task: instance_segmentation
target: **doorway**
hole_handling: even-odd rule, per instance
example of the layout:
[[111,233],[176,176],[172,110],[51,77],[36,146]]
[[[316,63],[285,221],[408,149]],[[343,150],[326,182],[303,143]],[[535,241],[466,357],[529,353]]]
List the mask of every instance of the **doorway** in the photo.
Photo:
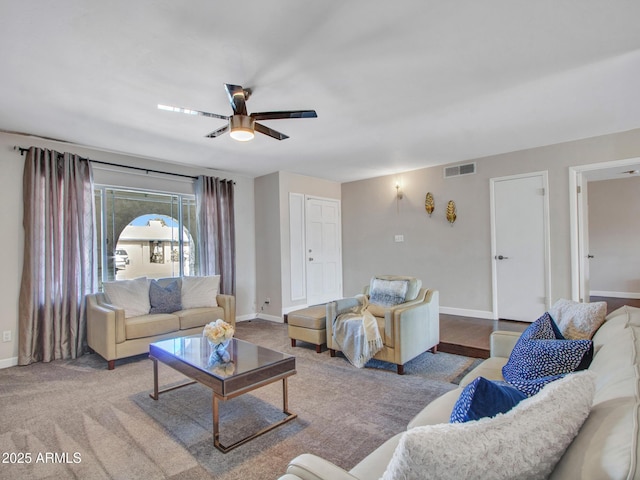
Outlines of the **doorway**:
[[636,157],[628,159],[578,166],[569,168],[570,214],[571,230],[571,268],[572,300],[589,302],[590,298],[589,265],[590,258],[589,245],[589,231],[587,211],[588,191],[587,185],[590,180],[620,178],[621,172],[640,168],[640,158]]
[[532,322],[548,310],[550,294],[550,248],[548,186],[547,171],[513,176],[494,178],[490,180],[492,248],[493,312],[494,318]]
[[290,301],[295,303],[295,308],[299,308],[302,302],[311,305],[323,303],[342,297],[341,216],[341,205],[339,200],[314,197],[298,193],[289,193],[290,263]]

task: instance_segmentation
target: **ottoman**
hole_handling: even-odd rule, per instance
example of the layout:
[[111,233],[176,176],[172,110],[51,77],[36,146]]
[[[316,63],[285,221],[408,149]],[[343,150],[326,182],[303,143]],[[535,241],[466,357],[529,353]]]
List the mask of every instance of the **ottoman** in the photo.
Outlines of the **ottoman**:
[[317,353],[321,353],[323,344],[327,343],[326,330],[326,304],[314,306],[291,312],[287,315],[288,327],[288,334],[291,340],[291,346],[295,348],[297,340],[315,344]]

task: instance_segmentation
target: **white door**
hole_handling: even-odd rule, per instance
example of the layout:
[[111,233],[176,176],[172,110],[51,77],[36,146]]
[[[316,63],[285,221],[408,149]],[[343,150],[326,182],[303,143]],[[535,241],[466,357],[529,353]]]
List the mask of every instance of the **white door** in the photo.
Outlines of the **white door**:
[[341,232],[340,201],[307,197],[306,206],[306,229],[305,238],[307,261],[307,304],[311,305],[328,302],[342,297],[341,246]]
[[548,309],[549,285],[548,274],[549,270],[548,190],[546,172],[527,175],[491,179],[493,274],[494,317],[498,318],[533,322]]

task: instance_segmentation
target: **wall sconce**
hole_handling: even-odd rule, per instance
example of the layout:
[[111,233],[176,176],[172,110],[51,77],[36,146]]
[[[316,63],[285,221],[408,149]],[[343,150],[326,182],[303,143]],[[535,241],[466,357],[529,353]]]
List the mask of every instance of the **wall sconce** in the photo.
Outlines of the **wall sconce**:
[[432,214],[435,208],[434,198],[432,193],[428,192],[425,197],[425,209],[429,216]]
[[399,183],[396,183],[395,187],[396,189],[396,195],[397,199],[402,199],[403,197],[403,191],[402,193],[401,187]]
[[396,182],[395,189],[396,187],[396,206],[397,212],[399,215],[399,200],[403,198],[403,193],[399,182]]
[[446,212],[446,218],[450,224],[452,227],[454,222],[455,222],[457,218],[457,214],[455,202],[452,200],[448,202]]

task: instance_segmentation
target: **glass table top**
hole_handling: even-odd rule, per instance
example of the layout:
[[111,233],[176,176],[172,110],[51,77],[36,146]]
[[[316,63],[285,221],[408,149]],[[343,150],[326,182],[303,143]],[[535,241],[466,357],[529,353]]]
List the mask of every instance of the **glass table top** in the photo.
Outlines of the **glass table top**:
[[184,337],[174,338],[152,343],[152,346],[202,371],[221,379],[226,379],[285,361],[295,357],[290,355],[272,350],[249,342],[234,338],[229,343],[226,349],[229,355],[229,361],[224,363],[216,353],[214,349],[202,335],[193,335]]

